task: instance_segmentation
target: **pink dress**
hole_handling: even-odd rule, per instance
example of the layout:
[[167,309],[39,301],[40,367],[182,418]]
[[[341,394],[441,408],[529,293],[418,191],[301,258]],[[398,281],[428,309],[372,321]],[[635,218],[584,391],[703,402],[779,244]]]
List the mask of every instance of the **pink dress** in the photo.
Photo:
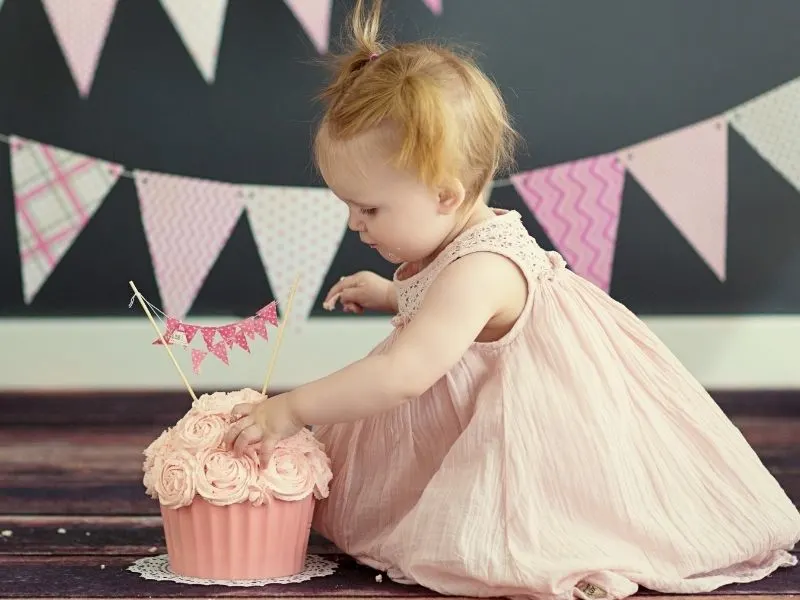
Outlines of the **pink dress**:
[[361,421],[316,428],[331,457],[334,475],[330,497],[318,505],[313,527],[360,562],[385,572],[395,581],[418,584],[447,595],[571,598],[624,598],[641,586],[666,593],[703,593],[733,582],[751,582],[798,561],[788,552],[800,538],[800,513],[736,428],[697,381],[637,317],[598,288],[568,270],[559,254],[542,250],[524,228],[518,213],[498,211],[497,216],[462,233],[424,271],[404,277],[406,265],[394,274],[399,309],[393,333],[373,351],[383,352],[417,311],[430,284],[447,264],[472,252],[494,252],[513,260],[526,275],[529,291],[525,310],[511,331],[498,342],[473,344],[456,366],[421,397],[391,411]]

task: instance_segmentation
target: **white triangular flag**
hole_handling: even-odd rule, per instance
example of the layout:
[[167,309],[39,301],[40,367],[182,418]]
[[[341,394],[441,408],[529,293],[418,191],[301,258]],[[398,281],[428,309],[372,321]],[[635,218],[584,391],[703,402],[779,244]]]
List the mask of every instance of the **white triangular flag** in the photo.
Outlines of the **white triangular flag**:
[[741,134],[756,151],[756,152],[800,192],[800,77],[770,91],[730,111],[730,125]]
[[272,290],[278,302],[283,317],[291,288],[299,275],[300,279],[295,297],[290,320],[299,324],[307,319],[320,290],[323,281],[337,252],[347,227],[348,211],[329,189],[273,186],[249,186],[245,191],[248,217],[253,235]]
[[214,82],[217,65],[219,49],[227,11],[228,0],[160,0],[165,11],[168,15],[199,70],[208,84]]
[[25,303],[30,303],[100,206],[123,172],[122,166],[11,135],[10,142],[11,174],[15,200],[17,231]]
[[67,3],[63,0],[42,0],[43,5],[68,66],[81,96],[85,97],[89,94],[98,62],[118,0],[71,0]]
[[286,5],[291,9],[295,17],[314,44],[320,54],[327,52],[332,8],[332,0],[284,0]]

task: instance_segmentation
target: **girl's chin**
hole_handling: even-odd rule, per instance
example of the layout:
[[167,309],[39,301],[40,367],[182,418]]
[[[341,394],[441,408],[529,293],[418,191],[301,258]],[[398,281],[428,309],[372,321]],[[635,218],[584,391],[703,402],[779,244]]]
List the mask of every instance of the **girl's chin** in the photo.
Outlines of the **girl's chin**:
[[402,258],[390,252],[384,250],[380,248],[377,248],[378,253],[387,261],[393,264],[400,264],[404,262]]

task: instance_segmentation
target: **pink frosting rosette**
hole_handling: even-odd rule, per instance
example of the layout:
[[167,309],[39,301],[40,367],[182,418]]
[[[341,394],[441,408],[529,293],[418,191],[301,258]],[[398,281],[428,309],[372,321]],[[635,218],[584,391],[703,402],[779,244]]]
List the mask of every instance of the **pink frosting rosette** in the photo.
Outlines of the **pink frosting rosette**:
[[[250,456],[237,457],[227,450],[217,449],[203,452],[197,459],[196,482],[196,489],[198,494],[210,503],[221,506],[250,501],[257,475],[258,465]],[[261,499],[255,496],[256,503]]]
[[328,497],[328,485],[331,479],[330,460],[324,452],[322,446],[309,430],[303,429],[297,434],[278,443],[262,474],[261,483],[277,498],[289,501],[301,500],[313,492],[316,498]]
[[156,456],[151,472],[151,479],[152,491],[163,506],[170,508],[176,508],[190,504],[195,495],[196,488],[195,481],[195,473],[197,466],[197,461],[191,453],[182,449],[177,450],[165,456]]
[[178,423],[175,427],[176,443],[185,449],[198,452],[219,447],[230,424],[229,420],[222,415],[218,414],[201,412],[192,408]]

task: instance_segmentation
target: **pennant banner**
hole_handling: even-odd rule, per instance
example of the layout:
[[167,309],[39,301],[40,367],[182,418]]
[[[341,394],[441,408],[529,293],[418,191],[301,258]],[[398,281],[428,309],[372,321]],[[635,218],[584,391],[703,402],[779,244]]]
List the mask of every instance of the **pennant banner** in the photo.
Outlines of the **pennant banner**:
[[[210,355],[214,355],[225,364],[229,364],[229,350],[237,346],[250,354],[248,339],[253,340],[257,334],[268,341],[267,324],[278,326],[276,302],[272,301],[257,311],[255,315],[236,322],[218,326],[200,326],[184,322],[167,314],[165,330],[151,344],[162,345],[162,338],[167,345],[180,347],[190,353],[193,371],[199,374],[202,363]],[[198,331],[200,330],[206,349],[191,348],[191,344]],[[156,309],[149,301],[145,300],[145,303]]]
[[247,212],[252,232],[273,293],[280,306],[281,314],[285,314],[286,304],[292,285],[299,274],[300,279],[292,310],[292,322],[299,323],[305,321],[309,315],[324,279],[337,252],[347,226],[348,210],[327,188],[309,188],[266,186],[247,187]]
[[423,0],[428,7],[433,13],[437,15],[441,15],[443,10],[443,0]]
[[10,137],[10,162],[15,201],[17,230],[24,298],[26,303],[30,303],[80,233],[93,216],[123,171],[122,166],[14,136]]
[[68,66],[81,96],[85,97],[89,95],[97,65],[118,0],[46,0],[41,0]]
[[732,110],[730,123],[748,142],[756,151],[763,158],[796,189],[800,192],[800,77]]
[[511,180],[520,196],[544,229],[551,241],[575,272],[607,292],[609,292],[625,174],[615,155],[609,154],[522,173],[512,176]]
[[627,168],[720,280],[724,281],[726,276],[727,213],[728,201],[728,145],[727,124],[723,119],[715,118],[678,130],[631,147],[621,152],[620,156]]
[[328,49],[329,36],[332,6],[332,0],[284,0],[286,5],[290,8],[295,17],[314,44],[320,54],[326,53]]
[[210,270],[228,239],[244,207],[241,187],[231,184],[136,170],[133,174],[140,201],[141,216],[149,247],[164,311],[172,317],[181,318],[186,315]]
[[215,76],[218,60],[218,54],[225,22],[228,0],[160,0],[163,8],[169,17],[201,74],[207,83],[211,83],[215,80]]

